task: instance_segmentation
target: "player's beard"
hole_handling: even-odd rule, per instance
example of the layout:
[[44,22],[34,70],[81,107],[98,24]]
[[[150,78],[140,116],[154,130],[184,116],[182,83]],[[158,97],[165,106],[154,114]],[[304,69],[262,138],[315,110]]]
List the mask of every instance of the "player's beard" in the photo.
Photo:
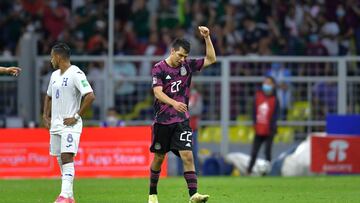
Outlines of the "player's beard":
[[52,67],[56,70],[59,69],[59,65],[55,63],[52,63]]
[[182,61],[180,60],[175,60],[175,66],[177,67],[181,65],[182,63]]
[[175,55],[177,54],[173,54],[170,58],[170,62],[173,63],[171,65],[175,67],[177,67],[181,65],[182,63],[180,59]]

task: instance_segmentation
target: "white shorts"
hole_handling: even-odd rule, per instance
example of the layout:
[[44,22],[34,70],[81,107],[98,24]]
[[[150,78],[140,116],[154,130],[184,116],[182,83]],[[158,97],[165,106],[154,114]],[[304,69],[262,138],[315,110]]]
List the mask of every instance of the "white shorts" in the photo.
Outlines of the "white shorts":
[[81,133],[64,132],[60,132],[58,133],[51,133],[50,136],[50,155],[55,156],[60,156],[62,152],[63,153],[74,153],[75,156],[78,150],[80,138]]

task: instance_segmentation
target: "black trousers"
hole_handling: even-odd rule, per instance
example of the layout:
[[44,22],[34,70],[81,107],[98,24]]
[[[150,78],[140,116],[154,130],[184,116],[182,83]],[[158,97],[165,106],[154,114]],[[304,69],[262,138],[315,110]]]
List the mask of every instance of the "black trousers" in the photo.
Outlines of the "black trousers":
[[262,136],[256,135],[253,142],[251,153],[251,158],[248,167],[247,172],[250,174],[254,165],[259,151],[262,144],[263,143],[265,142],[265,149],[264,151],[265,155],[265,159],[270,162],[271,162],[271,157],[272,145],[274,136],[272,135],[266,136]]

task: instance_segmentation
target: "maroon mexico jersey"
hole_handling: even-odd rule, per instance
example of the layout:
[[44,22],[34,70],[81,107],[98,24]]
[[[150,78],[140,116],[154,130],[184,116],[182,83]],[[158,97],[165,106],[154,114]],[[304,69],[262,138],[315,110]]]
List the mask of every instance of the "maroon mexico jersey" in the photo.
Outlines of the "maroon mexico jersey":
[[[204,59],[193,59],[189,60],[186,60],[183,64],[178,67],[174,68],[168,65],[165,60],[163,60],[154,65],[152,69],[153,87],[159,86],[163,86],[163,92],[168,96],[176,101],[184,103],[188,106],[190,91],[191,78],[193,72],[200,71],[204,63]],[[170,124],[183,121],[189,118],[189,112],[182,113],[177,111],[171,106],[162,102],[155,98],[154,106],[155,114],[155,118],[153,122],[163,124]]]

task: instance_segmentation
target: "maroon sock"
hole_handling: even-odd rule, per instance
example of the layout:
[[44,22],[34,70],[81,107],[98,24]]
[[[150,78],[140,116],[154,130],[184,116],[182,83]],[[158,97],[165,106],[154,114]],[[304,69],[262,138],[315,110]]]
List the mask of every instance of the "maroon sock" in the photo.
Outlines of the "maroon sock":
[[157,194],[157,185],[160,175],[160,171],[155,171],[151,169],[150,180],[150,193],[148,194],[152,195],[153,194]]
[[196,171],[186,171],[188,172],[184,172],[184,177],[186,181],[188,186],[189,192],[190,197],[194,195],[196,192],[197,194],[197,176],[195,172]]

